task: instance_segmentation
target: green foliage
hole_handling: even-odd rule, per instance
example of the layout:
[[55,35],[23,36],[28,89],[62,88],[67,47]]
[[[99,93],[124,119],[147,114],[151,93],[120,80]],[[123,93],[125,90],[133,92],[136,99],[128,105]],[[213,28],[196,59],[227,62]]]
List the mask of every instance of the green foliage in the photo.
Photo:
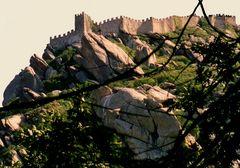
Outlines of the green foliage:
[[[239,81],[240,77],[239,70],[239,54],[235,51],[238,45],[234,42],[228,41],[219,38],[216,42],[206,46],[199,46],[196,50],[204,55],[204,61],[197,65],[196,71],[197,75],[194,82],[194,85],[189,85],[184,95],[179,101],[177,108],[181,109],[182,113],[179,113],[184,117],[179,121],[183,122],[183,130],[185,134],[191,133],[198,137],[198,141],[201,145],[202,149],[199,153],[192,158],[187,156],[182,157],[179,161],[174,160],[175,164],[179,166],[181,164],[180,160],[188,160],[189,166],[194,167],[200,166],[205,167],[212,165],[219,167],[230,167],[232,160],[239,158],[236,151],[240,148],[237,133],[240,130],[235,129],[234,125],[236,121],[234,118],[239,115],[239,108],[240,110],[238,95],[239,97]],[[181,157],[180,149],[175,151],[175,157]]]
[[45,107],[46,109],[50,108],[54,110],[51,112],[43,110],[38,119],[31,127],[28,126],[15,133],[15,138],[14,145],[21,149],[26,149],[27,155],[22,158],[22,162],[25,167],[108,167],[108,166],[112,167],[116,166],[119,167],[127,163],[122,163],[122,160],[129,161],[131,160],[131,156],[128,150],[124,148],[120,137],[111,130],[101,125],[91,106],[85,103],[84,97],[79,97],[75,97],[71,99],[71,106],[63,100],[59,102],[62,106],[66,106],[66,112],[59,112],[56,104],[54,109],[52,104]]
[[63,58],[62,59],[63,64],[66,64],[64,63],[69,62],[76,53],[76,49],[71,47],[68,47],[67,49],[63,51],[60,55],[58,55],[59,58]]
[[[184,56],[174,56],[171,62],[167,66],[164,71],[161,72],[151,76],[152,77],[143,77],[138,79],[128,80],[119,81],[115,82],[110,85],[112,87],[128,87],[135,88],[144,84],[149,84],[153,86],[156,85],[160,85],[165,82],[169,82],[175,84],[176,86],[176,93],[174,94],[180,94],[184,91],[185,91],[187,86],[193,84],[193,80],[196,76],[196,65],[194,64],[189,64],[191,63],[189,59]],[[167,56],[161,56],[160,58],[159,56],[157,61],[159,64],[163,64],[167,61],[169,57]],[[146,73],[150,72],[156,68],[157,67],[149,67],[145,65],[141,65],[141,67],[144,71]]]
[[53,67],[54,69],[59,70],[59,67],[60,69],[62,65],[68,66],[66,65],[71,65],[75,64],[75,63],[72,58],[73,58],[73,57],[76,53],[76,49],[72,47],[69,47],[66,49],[61,52],[60,52],[56,55],[57,59],[52,60],[54,61],[49,62],[49,65]]
[[134,59],[136,54],[136,51],[133,49],[132,49],[129,47],[119,42],[118,42],[115,40],[111,38],[109,38],[109,40],[118,46],[132,59]]
[[201,18],[200,22],[199,23],[200,27],[203,29],[210,35],[214,33],[212,28],[210,26],[205,18]]
[[73,82],[76,82],[71,78],[69,77],[67,78],[60,74],[56,76],[55,76],[52,78],[48,80],[43,81],[44,83],[44,89],[47,93],[48,92],[55,90],[63,90],[68,89],[70,84]]

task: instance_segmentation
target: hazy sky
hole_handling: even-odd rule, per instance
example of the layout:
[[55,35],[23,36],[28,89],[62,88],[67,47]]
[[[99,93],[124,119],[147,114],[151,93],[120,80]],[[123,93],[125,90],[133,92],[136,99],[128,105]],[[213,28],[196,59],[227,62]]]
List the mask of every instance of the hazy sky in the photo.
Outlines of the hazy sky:
[[[46,45],[49,41],[50,36],[66,33],[68,31],[74,28],[74,15],[79,13],[84,12],[91,16],[92,19],[99,22],[105,19],[122,15],[131,17],[137,19],[144,19],[152,16],[158,18],[163,18],[172,15],[177,15],[184,16],[190,14],[197,3],[197,0],[149,0],[145,1],[141,0],[70,0],[6,0],[0,0],[0,71],[0,75],[1,79],[0,84],[0,106],[1,106],[3,91],[16,74],[29,65],[29,57],[35,53],[41,56]],[[208,14],[212,14],[223,13],[237,16],[238,24],[240,20],[240,0],[203,0]],[[200,9],[197,14],[201,15]]]

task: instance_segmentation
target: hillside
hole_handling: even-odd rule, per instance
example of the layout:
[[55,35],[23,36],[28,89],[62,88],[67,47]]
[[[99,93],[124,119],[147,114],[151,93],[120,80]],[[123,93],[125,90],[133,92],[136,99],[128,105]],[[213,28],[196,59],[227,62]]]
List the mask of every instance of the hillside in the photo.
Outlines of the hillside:
[[[136,167],[136,165],[151,165],[155,166],[161,163],[161,159],[165,158],[174,147],[174,143],[180,132],[189,127],[193,121],[188,124],[188,108],[191,103],[190,95],[195,91],[211,90],[211,94],[204,98],[202,104],[194,106],[195,111],[191,114],[193,118],[208,110],[211,103],[220,99],[219,97],[224,94],[228,86],[217,74],[228,72],[226,66],[223,72],[218,65],[222,58],[221,53],[228,52],[224,46],[228,42],[227,38],[219,41],[218,33],[212,29],[207,22],[206,18],[193,16],[180,40],[178,38],[189,17],[174,16],[164,19],[158,19],[152,18],[140,21],[124,17],[111,19],[97,24],[87,15],[83,13],[75,16],[75,29],[61,36],[50,38],[50,41],[41,57],[34,54],[30,59],[30,64],[11,81],[5,90],[3,103],[5,107],[17,105],[23,103],[25,108],[16,108],[5,112],[13,115],[1,120],[1,134],[0,149],[2,153],[0,160],[2,165],[8,165],[15,164],[19,166],[40,167],[52,167],[57,165],[61,167],[88,167],[92,166],[99,167]],[[200,126],[190,131],[181,143],[182,154],[191,154],[197,158],[202,149],[205,148],[203,141],[200,137],[201,133]],[[231,38],[238,38],[238,30],[235,17],[226,15],[208,16],[211,24]],[[217,48],[219,60],[214,60],[211,65],[206,55],[210,52],[215,43],[224,47]],[[225,64],[234,69],[239,68],[238,60],[234,58]],[[234,43],[230,51],[231,55],[238,54],[239,45]],[[31,101],[36,102],[32,105],[25,103]],[[231,77],[236,80],[239,74]],[[204,84],[198,81],[200,77],[202,81]]]

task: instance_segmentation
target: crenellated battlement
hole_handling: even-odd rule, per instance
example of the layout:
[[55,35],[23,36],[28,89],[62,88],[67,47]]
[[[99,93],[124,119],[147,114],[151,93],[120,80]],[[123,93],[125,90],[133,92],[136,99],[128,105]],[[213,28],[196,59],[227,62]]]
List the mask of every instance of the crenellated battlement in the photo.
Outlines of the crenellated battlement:
[[[131,34],[135,35],[139,34],[156,33],[164,34],[169,32],[174,31],[179,28],[183,28],[190,16],[170,16],[166,18],[158,18],[150,17],[145,19],[139,20],[124,16],[114,17],[102,21],[98,23],[91,20],[90,16],[89,16],[83,12],[80,14],[75,14],[75,30],[71,30],[71,31],[61,35],[50,37],[50,44],[54,47],[60,48],[70,44],[73,42],[80,42],[82,35],[85,31],[91,31],[91,27],[93,22],[101,34],[106,35],[110,33],[114,33],[118,34],[122,31]],[[228,24],[235,26],[237,26],[236,22],[236,18],[235,16],[220,14],[215,15],[209,15],[209,19],[212,24],[213,25],[219,28],[224,28]],[[190,27],[194,27],[198,25],[200,20],[204,18],[199,16],[194,15],[188,25]]]
[[226,27],[227,25],[231,25],[235,27],[237,26],[236,21],[236,17],[231,15],[219,14],[215,15],[209,15],[209,17],[208,17],[212,25],[221,29],[227,28]]
[[75,30],[68,31],[68,32],[61,35],[55,36],[54,37],[50,37],[50,44],[53,48],[58,49],[63,49],[67,46],[73,44],[71,43],[76,43],[81,41],[81,36],[82,38],[83,33],[91,30],[91,20],[90,16],[89,16],[83,12],[80,14],[76,14],[75,17]]
[[65,38],[70,36],[76,32],[72,29],[73,30],[69,31],[68,32],[61,35],[56,36],[52,37],[50,37],[50,41],[53,40],[55,40],[61,38]]

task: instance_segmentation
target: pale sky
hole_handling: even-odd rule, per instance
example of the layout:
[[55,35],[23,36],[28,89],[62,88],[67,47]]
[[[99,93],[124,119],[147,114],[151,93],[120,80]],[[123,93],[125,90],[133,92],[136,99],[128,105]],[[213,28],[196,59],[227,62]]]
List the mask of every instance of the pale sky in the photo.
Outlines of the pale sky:
[[[74,28],[74,15],[84,12],[91,16],[93,20],[98,22],[109,18],[123,15],[137,19],[144,19],[149,17],[162,18],[173,15],[185,16],[190,14],[197,3],[197,0],[149,0],[145,1],[141,0],[72,0],[10,0],[0,0],[0,71],[0,75],[1,79],[0,84],[0,106],[3,99],[3,92],[6,87],[14,77],[16,75],[29,64],[30,57],[35,53],[41,56],[46,45],[49,41],[50,36],[66,33],[68,31]],[[239,24],[240,20],[240,0],[203,0],[208,14],[215,14],[222,13],[236,16]],[[201,11],[198,10],[197,14],[201,16]]]

